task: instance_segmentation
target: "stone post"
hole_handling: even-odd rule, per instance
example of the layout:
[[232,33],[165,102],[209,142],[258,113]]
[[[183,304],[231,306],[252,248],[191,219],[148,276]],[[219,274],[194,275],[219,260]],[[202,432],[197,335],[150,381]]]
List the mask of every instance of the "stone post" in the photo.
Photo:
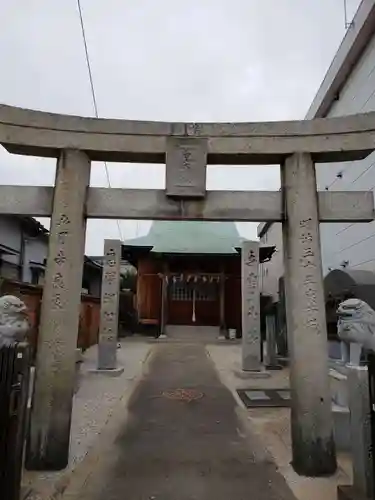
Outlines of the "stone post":
[[245,371],[261,371],[261,366],[260,324],[260,307],[259,282],[259,243],[254,241],[244,241],[242,248],[242,323],[242,369]]
[[101,299],[100,324],[98,354],[98,370],[117,370],[117,351],[119,308],[120,276],[121,257],[122,247],[121,241],[117,240],[105,240],[104,245],[104,255],[102,279]]
[[219,292],[220,294],[220,334],[222,335],[226,335],[227,331],[226,327],[225,308],[225,274],[224,265],[223,267],[220,274]]
[[74,150],[61,151],[57,166],[47,265],[41,312],[37,352],[35,381],[31,415],[30,431],[27,445],[26,462],[27,468],[35,470],[60,470],[68,465],[72,401],[74,391],[77,338],[79,322],[84,254],[86,221],[84,214],[87,190],[90,178],[90,162],[85,153]]
[[350,421],[350,434],[351,450],[353,469],[353,484],[354,490],[362,494],[364,498],[373,498],[374,490],[374,468],[372,447],[370,393],[369,388],[368,370],[366,366],[359,366],[347,365],[347,377],[349,397]]
[[267,314],[265,318],[266,328],[266,348],[267,346],[266,358],[265,365],[266,363],[266,368],[270,369],[278,367],[277,361],[276,344],[276,327],[275,316],[271,314]]
[[286,219],[283,223],[283,237],[288,343],[290,355],[290,380],[292,396],[291,418],[293,466],[297,474],[316,477],[335,473],[336,468],[336,459],[333,435],[333,423],[328,372],[328,349],[320,243],[315,168],[310,155],[305,153],[298,153],[287,158],[281,169],[285,214]]
[[161,292],[161,308],[160,331],[160,336],[165,337],[166,332],[167,312],[168,290],[168,276],[166,266],[162,275]]

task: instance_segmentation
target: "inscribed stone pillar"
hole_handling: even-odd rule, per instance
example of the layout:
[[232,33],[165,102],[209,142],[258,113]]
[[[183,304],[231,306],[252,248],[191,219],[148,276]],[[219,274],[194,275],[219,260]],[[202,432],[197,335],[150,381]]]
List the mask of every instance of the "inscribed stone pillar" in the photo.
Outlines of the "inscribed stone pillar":
[[117,367],[117,344],[118,332],[120,279],[121,253],[122,248],[121,241],[117,240],[105,240],[104,245],[104,256],[102,280],[101,300],[100,323],[98,357],[98,370],[115,370]]
[[242,248],[242,344],[242,369],[245,371],[260,371],[261,367],[260,323],[260,303],[259,280],[259,243],[254,241],[244,241]]
[[298,474],[315,477],[335,473],[336,463],[328,370],[328,350],[320,243],[315,168],[310,155],[305,153],[298,153],[287,158],[281,169],[286,221],[283,224],[283,237],[288,342],[290,353],[290,379],[292,395],[291,421],[292,435],[293,466]]
[[76,350],[79,321],[84,253],[86,221],[84,214],[86,195],[90,177],[90,161],[84,153],[76,150],[66,150],[61,152],[57,167],[46,274],[43,295],[38,341],[34,392],[31,415],[31,423],[27,451],[26,465],[29,469],[40,470],[59,470],[65,468],[68,462],[72,403],[75,381]]
[[220,274],[219,292],[220,294],[220,330],[223,335],[226,331],[226,327],[225,310],[225,272],[223,269]]
[[161,290],[161,308],[160,329],[160,335],[165,335],[167,316],[167,304],[168,296],[167,298],[168,286],[168,277],[166,273],[163,273],[162,277]]

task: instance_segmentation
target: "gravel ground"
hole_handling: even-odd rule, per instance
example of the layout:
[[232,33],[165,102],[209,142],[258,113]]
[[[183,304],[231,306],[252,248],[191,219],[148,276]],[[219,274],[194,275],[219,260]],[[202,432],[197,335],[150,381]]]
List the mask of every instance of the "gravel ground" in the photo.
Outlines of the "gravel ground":
[[55,488],[56,484],[65,484],[69,475],[85,457],[90,449],[95,443],[100,433],[104,429],[114,413],[119,403],[128,397],[137,379],[141,374],[147,357],[151,347],[147,341],[123,341],[117,352],[118,356],[118,365],[124,368],[124,372],[119,377],[114,377],[90,373],[92,369],[96,368],[97,360],[97,346],[93,346],[84,353],[80,371],[79,388],[73,399],[73,405],[69,464],[67,470],[56,472],[42,472],[24,471],[22,492],[28,499],[49,496],[45,492]]

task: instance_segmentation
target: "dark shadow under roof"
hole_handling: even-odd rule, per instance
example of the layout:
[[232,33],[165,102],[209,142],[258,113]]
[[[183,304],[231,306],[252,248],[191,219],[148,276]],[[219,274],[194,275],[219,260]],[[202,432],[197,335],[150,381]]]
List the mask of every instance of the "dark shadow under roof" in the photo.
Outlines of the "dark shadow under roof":
[[371,271],[347,269],[335,269],[326,275],[324,282],[324,288],[326,300],[333,298],[344,298],[347,296],[351,296],[364,301],[374,309],[375,309],[375,273]]

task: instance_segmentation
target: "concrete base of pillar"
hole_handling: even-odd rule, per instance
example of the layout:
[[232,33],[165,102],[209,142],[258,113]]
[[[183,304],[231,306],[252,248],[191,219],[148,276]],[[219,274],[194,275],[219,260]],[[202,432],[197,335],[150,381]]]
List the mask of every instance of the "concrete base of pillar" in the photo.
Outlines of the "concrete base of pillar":
[[283,368],[283,366],[278,364],[273,364],[271,365],[265,365],[266,370],[269,371],[275,371],[282,370]]
[[243,379],[243,380],[250,379],[265,379],[270,377],[271,375],[272,374],[264,370],[256,371],[243,371],[235,370],[234,372],[237,377]]
[[250,355],[242,358],[242,370],[245,372],[258,373],[264,370],[264,366],[262,363],[261,357],[259,354],[259,358],[255,355]]
[[97,370],[102,371],[107,370],[111,370],[115,369],[117,362],[117,341],[111,341],[109,342],[99,342],[98,347],[98,363]]
[[99,368],[89,370],[88,373],[92,374],[96,374],[114,377],[120,376],[124,371],[124,367],[116,367],[118,368],[110,369],[97,369]]

